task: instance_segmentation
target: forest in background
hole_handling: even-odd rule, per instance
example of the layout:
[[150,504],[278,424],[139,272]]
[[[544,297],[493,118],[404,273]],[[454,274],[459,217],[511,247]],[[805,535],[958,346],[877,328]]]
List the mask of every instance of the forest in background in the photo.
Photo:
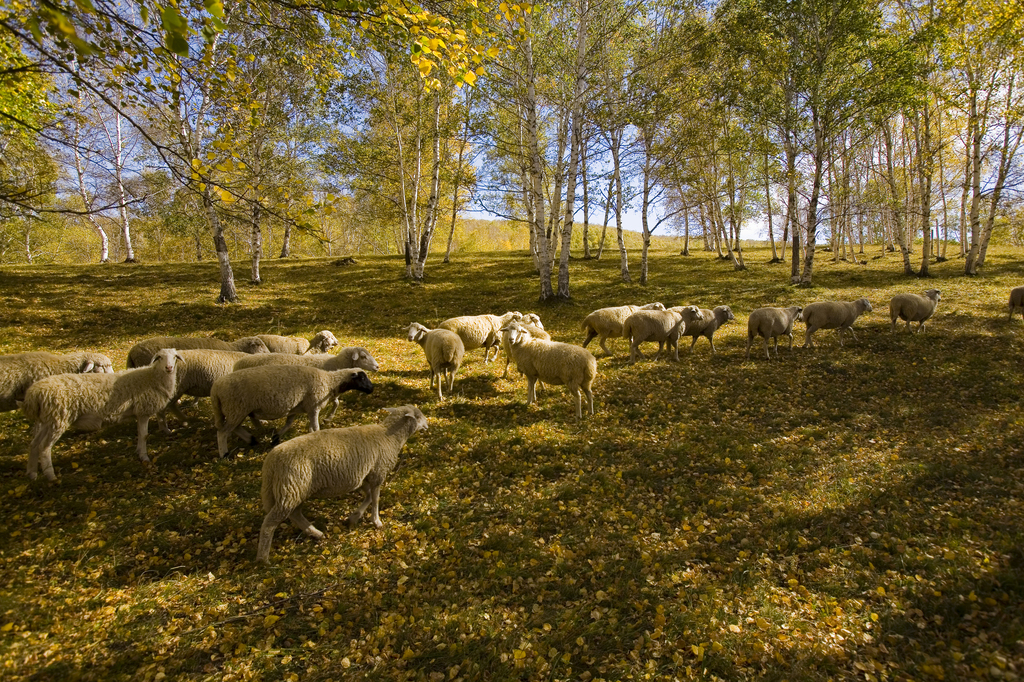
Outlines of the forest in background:
[[[259,283],[263,255],[404,254],[409,279],[422,279],[429,258],[447,259],[456,248],[530,248],[542,298],[570,298],[568,258],[616,254],[622,280],[647,282],[651,237],[670,234],[696,240],[742,271],[745,266],[742,242],[754,223],[765,226],[773,260],[788,261],[790,283],[811,285],[816,247],[825,244],[833,257],[856,262],[867,243],[900,252],[903,273],[927,275],[935,260],[961,256],[965,275],[978,275],[992,238],[1021,242],[1022,65],[1024,29],[1020,2],[912,2],[729,0],[710,2],[579,0],[532,5],[461,0],[420,5],[254,2],[45,4],[18,0],[0,14],[0,257],[3,262],[188,261],[216,257],[221,273],[220,301],[236,300],[232,263],[249,260],[251,282]],[[465,227],[466,212],[482,208],[510,222],[500,234]],[[632,254],[621,218],[629,208],[642,218],[638,254]],[[613,237],[599,247],[593,230],[608,227]]]

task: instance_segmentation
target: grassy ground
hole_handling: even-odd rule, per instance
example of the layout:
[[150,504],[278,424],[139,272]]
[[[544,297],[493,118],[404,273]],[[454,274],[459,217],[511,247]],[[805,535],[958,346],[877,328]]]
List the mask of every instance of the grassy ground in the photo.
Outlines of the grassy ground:
[[[340,527],[356,499],[315,500],[306,513],[328,536],[317,543],[282,525],[268,567],[253,563],[259,523],[260,448],[221,462],[206,400],[186,408],[189,424],[150,438],[151,467],[134,458],[134,425],[128,422],[91,435],[67,434],[53,450],[59,481],[28,483],[25,472],[28,425],[17,411],[0,415],[0,678],[34,680],[283,679],[827,679],[1015,679],[1024,672],[1024,549],[1024,420],[1020,415],[1022,322],[1006,322],[1005,300],[1022,273],[1019,254],[997,250],[978,280],[959,277],[960,260],[938,264],[930,281],[902,278],[894,254],[860,265],[820,262],[814,290],[788,287],[788,265],[765,266],[765,251],[748,251],[746,273],[706,255],[661,251],[652,256],[652,282],[647,288],[619,283],[617,258],[573,264],[573,303],[538,307],[536,282],[524,254],[484,254],[429,268],[425,286],[407,285],[399,259],[367,258],[344,268],[323,260],[263,264],[264,286],[241,286],[242,304],[217,308],[215,265],[12,267],[0,269],[0,352],[86,348],[107,351],[120,368],[134,340],[160,334],[336,333],[343,344],[368,346],[382,366],[373,395],[348,396],[333,425],[376,421],[378,407],[417,402],[432,422],[429,431],[412,438],[382,496],[384,529]],[[449,316],[514,309],[539,312],[556,340],[580,342],[579,320],[599,306],[652,301],[731,305],[739,319],[719,332],[715,358],[704,341],[679,363],[645,361],[627,368],[622,340],[611,341],[619,356],[600,360],[596,417],[576,422],[570,398],[559,387],[542,392],[539,406],[525,407],[525,380],[505,380],[474,351],[457,379],[455,398],[439,405],[430,397],[421,349],[403,339],[412,320],[431,325]],[[840,350],[832,332],[818,332],[818,349],[783,352],[781,362],[744,361],[746,316],[753,307],[868,296],[877,309],[858,323],[859,341]],[[926,335],[889,334],[886,302],[894,292],[941,288],[944,298]]]

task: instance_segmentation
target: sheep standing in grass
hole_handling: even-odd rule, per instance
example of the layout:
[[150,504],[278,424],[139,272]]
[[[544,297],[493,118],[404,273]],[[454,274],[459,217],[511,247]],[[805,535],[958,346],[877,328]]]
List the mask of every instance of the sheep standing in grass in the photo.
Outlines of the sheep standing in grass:
[[803,308],[802,318],[806,325],[806,331],[804,347],[813,347],[812,334],[819,329],[838,329],[840,347],[843,347],[843,333],[848,329],[855,342],[857,339],[851,326],[863,312],[870,312],[874,309],[865,297],[852,302],[836,302],[832,301],[814,302]]
[[728,305],[721,305],[712,310],[706,309],[700,309],[702,319],[687,323],[680,335],[693,337],[690,349],[692,351],[698,339],[703,336],[709,340],[712,353],[716,352],[713,340],[714,333],[722,325],[736,318]]
[[328,372],[311,367],[284,365],[269,365],[235,371],[214,381],[210,394],[218,436],[218,450],[221,457],[228,455],[228,438],[233,432],[250,445],[255,443],[253,436],[240,425],[249,415],[256,419],[274,419],[287,418],[283,427],[276,432],[275,440],[280,439],[289,429],[299,414],[307,414],[312,432],[319,431],[319,412],[326,403],[342,393],[354,389],[368,394],[373,392],[373,386],[363,369],[347,369]]
[[437,329],[431,330],[418,323],[412,322],[408,330],[408,340],[417,343],[423,348],[430,370],[430,388],[433,388],[436,379],[437,383],[438,400],[443,400],[442,383],[444,377],[448,377],[448,392],[452,392],[455,375],[460,367],[465,353],[465,348],[461,337],[454,332],[446,329]]
[[61,355],[39,351],[0,356],[0,411],[9,411],[18,409],[17,403],[23,400],[27,390],[34,382],[50,376],[68,373],[113,373],[111,359],[105,355],[93,352],[75,352]]
[[300,355],[307,353],[325,353],[339,344],[335,336],[328,330],[322,330],[308,340],[300,337],[290,337],[267,334],[256,335],[267,347],[271,353],[284,353]]
[[655,302],[643,306],[629,305],[603,308],[591,312],[583,321],[581,325],[583,331],[587,332],[587,336],[582,345],[585,349],[594,338],[598,338],[601,347],[607,356],[613,355],[606,345],[606,340],[610,338],[618,338],[623,336],[622,326],[626,319],[632,314],[640,310],[665,310],[665,305]]
[[597,360],[588,350],[574,345],[533,338],[530,332],[518,322],[512,322],[501,330],[506,337],[518,370],[527,377],[527,405],[536,401],[536,385],[539,380],[548,385],[565,385],[573,395],[578,420],[582,418],[581,392],[586,395],[590,413],[594,415],[594,404],[592,385],[597,373]]
[[650,341],[659,343],[659,349],[654,359],[657,360],[667,343],[669,352],[674,349],[674,359],[678,362],[678,339],[684,329],[692,324],[704,322],[704,317],[699,307],[690,305],[673,307],[666,310],[638,310],[627,317],[622,326],[622,336],[630,340],[630,364],[634,364],[637,358],[643,356],[639,349],[641,343]]
[[164,433],[171,433],[166,423],[166,412],[171,412],[182,422],[187,421],[178,408],[178,401],[184,395],[196,397],[209,397],[213,385],[216,380],[231,373],[237,361],[242,358],[255,357],[243,352],[206,349],[192,349],[178,351],[181,362],[177,371],[175,393],[168,405],[157,417],[158,424]]
[[[376,372],[380,369],[377,362],[366,348],[360,347],[345,347],[333,355],[324,353],[300,355],[281,353],[246,355],[237,361],[234,366],[235,370],[271,364],[288,365],[301,365],[318,368],[327,371],[335,371],[341,369],[359,368],[369,372]],[[325,421],[330,422],[333,418],[340,404],[340,396],[334,398],[332,411],[325,417]]]
[[206,349],[237,351],[248,353],[268,353],[269,351],[263,341],[256,337],[244,337],[232,342],[227,342],[211,337],[153,337],[138,343],[130,349],[127,361],[127,368],[142,367],[148,365],[157,351],[163,348],[175,348],[179,350]]
[[287,518],[299,529],[317,540],[324,535],[304,517],[301,507],[311,497],[335,497],[362,489],[363,500],[358,509],[347,518],[347,525],[354,526],[372,504],[372,521],[378,529],[383,526],[379,516],[379,492],[397,461],[398,455],[410,436],[429,427],[426,418],[413,404],[386,409],[388,416],[378,424],[323,430],[297,437],[276,447],[266,455],[262,469],[261,498],[266,515],[261,526],[257,555],[258,560],[267,564],[275,530]]
[[746,360],[750,358],[750,349],[756,335],[763,337],[766,356],[770,361],[769,340],[773,340],[776,359],[778,356],[778,337],[785,335],[789,337],[790,342],[789,349],[792,350],[793,338],[792,330],[794,322],[801,320],[802,308],[796,305],[788,308],[763,307],[752,311],[748,320],[748,339],[746,351]]
[[22,408],[25,415],[32,423],[28,468],[28,476],[34,480],[39,469],[49,481],[55,479],[52,463],[52,447],[66,430],[72,428],[89,431],[97,430],[105,424],[133,416],[137,418],[137,454],[142,461],[148,462],[146,442],[149,420],[163,410],[174,395],[179,354],[172,348],[159,350],[148,367],[114,373],[64,374],[48,377],[36,382],[27,390]]
[[1013,314],[1017,309],[1021,309],[1022,318],[1024,318],[1024,286],[1020,286],[1012,289],[1009,298],[1009,320],[1012,320]]
[[438,329],[445,329],[456,333],[462,341],[465,351],[471,351],[483,347],[485,351],[485,364],[490,361],[489,355],[492,347],[495,351],[495,360],[502,340],[500,329],[512,321],[522,320],[522,314],[518,312],[508,312],[501,316],[488,314],[473,316],[464,316],[447,319],[438,325]]
[[[535,314],[531,313],[524,316],[519,323],[523,328],[530,332],[531,336],[536,339],[551,340],[550,334],[545,331],[539,317]],[[502,336],[502,348],[505,353],[506,359],[505,369],[502,378],[507,378],[509,366],[512,360],[511,349],[509,343],[509,336],[503,333]]]
[[924,329],[925,323],[934,313],[941,298],[940,290],[934,289],[929,289],[923,295],[908,293],[898,294],[890,300],[890,312],[892,332],[896,333],[896,319],[906,320],[906,327],[909,332],[911,322],[915,321],[919,323],[915,333],[919,332]]

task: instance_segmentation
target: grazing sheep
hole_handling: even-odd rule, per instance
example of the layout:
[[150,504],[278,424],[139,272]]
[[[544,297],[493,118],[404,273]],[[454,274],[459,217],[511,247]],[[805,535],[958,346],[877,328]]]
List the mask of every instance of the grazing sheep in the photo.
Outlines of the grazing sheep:
[[232,342],[227,342],[211,337],[153,337],[137,343],[128,353],[127,368],[147,366],[156,352],[162,348],[175,348],[179,350],[206,349],[237,351],[248,353],[268,353],[269,351],[263,341],[256,337],[244,337]]
[[443,377],[448,377],[448,391],[452,392],[455,375],[461,365],[465,352],[465,347],[459,334],[446,329],[437,329],[431,330],[418,323],[412,322],[408,330],[408,340],[417,343],[423,348],[430,370],[430,388],[433,388],[436,378],[437,384],[438,399],[443,401],[442,388]]
[[483,347],[485,351],[485,364],[490,361],[489,355],[492,347],[495,351],[495,360],[499,349],[501,341],[501,328],[505,326],[510,322],[521,320],[523,316],[518,312],[508,312],[501,316],[488,314],[473,316],[463,316],[448,319],[439,324],[437,328],[456,332],[462,341],[465,351],[469,351]]
[[706,309],[700,309],[702,319],[687,323],[680,335],[693,337],[690,349],[692,351],[698,339],[703,336],[709,340],[712,353],[716,352],[713,340],[713,335],[720,326],[736,318],[728,305],[721,305],[712,310]]
[[806,331],[804,347],[813,347],[812,334],[819,329],[838,329],[840,347],[843,347],[843,332],[848,330],[855,342],[857,339],[851,326],[863,312],[870,312],[874,309],[865,297],[852,302],[837,302],[831,301],[815,302],[804,307],[801,316],[806,325]]
[[748,320],[748,339],[745,359],[749,359],[751,346],[755,337],[759,335],[764,338],[766,356],[770,361],[769,340],[774,340],[775,355],[778,359],[778,337],[784,335],[788,336],[790,341],[789,347],[792,351],[793,337],[792,329],[794,322],[802,319],[802,308],[796,305],[788,308],[763,307],[752,311]]
[[701,309],[693,305],[672,307],[666,310],[638,310],[627,317],[622,326],[622,336],[630,340],[630,364],[634,364],[638,356],[642,357],[639,347],[642,342],[655,341],[659,343],[659,349],[654,359],[657,360],[667,342],[669,351],[674,348],[674,359],[678,362],[678,339],[684,328],[692,324],[705,321]]
[[52,447],[66,430],[72,428],[89,431],[97,430],[105,424],[133,416],[137,418],[137,454],[142,461],[148,462],[146,443],[149,420],[165,408],[175,393],[177,363],[181,357],[173,347],[157,351],[150,366],[116,373],[64,374],[48,377],[34,383],[26,392],[22,408],[26,417],[33,422],[27,473],[32,480],[36,478],[38,468],[50,481],[55,479],[51,458]]
[[582,329],[587,332],[587,336],[582,345],[585,349],[595,337],[599,337],[599,344],[607,356],[613,355],[606,345],[606,339],[623,337],[622,326],[625,320],[632,314],[640,310],[664,310],[665,306],[660,303],[651,303],[643,306],[629,305],[604,308],[593,311],[584,319],[581,325]]
[[941,298],[940,290],[935,289],[926,290],[923,295],[908,293],[898,294],[890,300],[890,314],[892,326],[892,332],[896,333],[896,319],[906,320],[906,327],[909,332],[911,322],[916,321],[920,324],[914,333],[917,333],[924,329],[925,323],[934,313]]
[[1024,318],[1024,286],[1020,286],[1012,289],[1010,293],[1009,302],[1009,320],[1012,320],[1013,314],[1017,309],[1021,309],[1022,313],[1022,318]]
[[[379,365],[367,349],[360,347],[345,347],[335,354],[315,354],[299,355],[283,353],[275,353],[251,355],[245,355],[235,363],[234,370],[273,364],[284,365],[300,365],[313,367],[326,371],[335,371],[341,369],[359,368],[369,372],[375,372],[379,371]],[[325,421],[331,422],[340,404],[340,396],[334,398],[332,411],[325,417]]]
[[347,369],[328,372],[312,367],[284,365],[269,365],[235,371],[215,381],[210,392],[215,424],[218,430],[218,450],[221,458],[228,453],[228,438],[233,432],[250,445],[255,443],[253,436],[240,425],[250,415],[256,419],[274,419],[287,418],[283,427],[276,432],[275,441],[287,432],[298,415],[304,413],[308,416],[311,432],[319,431],[319,413],[326,402],[346,391],[354,389],[368,394],[373,392],[373,386],[363,369]]
[[[187,421],[178,408],[178,401],[184,395],[196,397],[209,397],[214,382],[221,377],[231,373],[237,361],[243,358],[254,357],[244,352],[207,349],[190,349],[177,352],[182,361],[177,371],[175,393],[165,410],[156,416],[162,432],[171,433],[166,423],[166,412],[170,411],[182,422]],[[263,358],[268,354],[262,354]]]
[[594,404],[592,385],[597,373],[597,360],[589,351],[575,345],[534,338],[524,326],[517,322],[512,322],[502,329],[519,371],[527,377],[527,405],[536,401],[536,385],[539,380],[548,385],[565,385],[573,395],[578,419],[582,419],[581,390],[586,396],[590,413],[594,415]]
[[339,344],[333,333],[327,330],[321,330],[309,340],[299,337],[289,337],[277,335],[265,334],[256,335],[263,342],[271,353],[284,353],[300,355],[307,353],[325,353]]
[[77,352],[61,355],[39,351],[0,356],[0,411],[9,411],[18,409],[17,403],[23,400],[26,391],[34,382],[49,376],[70,373],[113,373],[112,363],[109,357],[99,353],[89,352]]
[[385,409],[389,415],[378,424],[329,429],[299,436],[274,448],[265,457],[262,469],[261,498],[266,515],[261,526],[257,555],[257,561],[269,563],[269,555],[276,528],[287,518],[299,529],[317,540],[324,535],[304,517],[301,507],[311,497],[335,497],[361,489],[364,495],[360,507],[347,518],[347,525],[354,526],[372,503],[372,520],[377,529],[383,526],[379,516],[379,493],[408,438],[417,432],[428,428],[427,420],[420,410],[411,404],[400,407]]
[[[539,318],[536,314],[531,313],[524,316],[519,322],[522,327],[529,331],[533,338],[547,340],[551,339],[550,335],[544,329]],[[509,366],[512,360],[508,335],[502,334],[502,348],[506,356],[506,363],[504,372],[501,378],[507,378]]]

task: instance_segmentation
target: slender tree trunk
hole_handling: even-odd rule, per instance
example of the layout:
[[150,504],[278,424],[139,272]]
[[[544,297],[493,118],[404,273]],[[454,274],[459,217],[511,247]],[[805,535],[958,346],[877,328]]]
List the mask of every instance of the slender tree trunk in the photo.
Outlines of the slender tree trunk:
[[[107,234],[92,212],[92,201],[86,188],[84,167],[81,156],[81,120],[83,105],[83,98],[80,92],[77,98],[76,114],[72,120],[74,126],[73,133],[73,148],[79,193],[82,200],[87,220],[100,239],[100,263],[109,263],[109,242]],[[31,264],[30,251],[27,247],[28,262]]]
[[971,244],[965,260],[965,275],[972,276],[977,274],[977,258],[980,251],[980,245],[981,163],[981,154],[982,132],[978,113],[977,88],[972,85],[970,94],[968,127],[971,133],[971,154],[970,175],[972,191],[969,219]]
[[436,225],[438,210],[440,167],[441,163],[440,144],[441,137],[440,122],[441,100],[440,92],[436,91],[435,98],[432,155],[431,188],[427,208],[420,239],[421,239],[413,274],[415,280],[423,281],[425,264]]
[[977,268],[984,266],[988,246],[991,238],[1002,193],[1010,170],[1013,166],[1016,155],[1021,143],[1024,132],[1020,125],[1014,125],[1010,118],[1013,114],[1013,102],[1015,82],[1015,75],[1011,73],[1006,89],[1005,123],[1003,127],[1004,132],[1002,142],[999,148],[999,161],[996,182],[991,194],[988,213],[985,226],[982,233],[980,250],[977,261]]
[[886,171],[885,175],[889,188],[891,196],[890,212],[892,223],[892,230],[899,244],[904,266],[904,274],[911,277],[914,273],[910,259],[910,252],[907,242],[907,231],[904,226],[902,212],[900,208],[899,191],[896,181],[893,157],[894,153],[894,141],[891,125],[887,120],[882,120],[882,127],[886,149]]
[[779,258],[777,250],[773,227],[773,211],[771,195],[769,168],[769,156],[767,152],[764,155],[764,177],[765,187],[766,213],[770,243],[772,252],[771,263],[779,262]]
[[544,200],[544,159],[540,149],[538,120],[537,115],[536,75],[533,51],[532,34],[532,13],[523,12],[523,18],[525,31],[522,40],[522,44],[526,65],[525,83],[526,87],[524,106],[526,117],[526,134],[529,151],[532,195],[538,254],[540,289],[540,300],[545,301],[553,297],[554,293],[551,284],[551,255],[545,227],[546,218]]
[[454,183],[450,231],[448,236],[445,256],[442,262],[449,263],[452,250],[455,227],[460,204],[460,191],[463,172],[464,154],[469,137],[470,119],[470,102],[471,88],[466,88],[465,118],[462,139],[457,141],[459,149]]
[[915,128],[918,150],[919,185],[923,242],[921,266],[919,272],[919,277],[928,277],[932,246],[931,239],[931,207],[932,201],[933,155],[931,135],[930,102],[927,96]]
[[596,256],[596,260],[600,261],[603,254],[609,221],[614,192],[615,180],[613,175],[609,180],[607,199],[605,203],[604,219],[600,239]]
[[592,255],[589,240],[589,185],[587,165],[587,159],[589,143],[588,139],[584,138],[580,161],[583,198],[582,202],[583,216],[583,229],[582,233],[583,251],[583,256],[585,260],[591,259]]
[[202,192],[202,200],[207,219],[210,225],[217,257],[220,268],[221,290],[218,299],[220,303],[232,303],[237,301],[237,296],[229,254],[223,230],[223,224],[218,214],[210,193],[210,189],[208,185]]
[[689,256],[689,239],[690,235],[689,218],[689,211],[688,209],[683,212],[684,222],[684,244],[682,252],[682,256]]
[[571,108],[571,134],[569,168],[567,174],[566,200],[558,278],[557,296],[565,301],[571,298],[569,286],[569,258],[571,254],[571,239],[574,217],[577,176],[579,165],[579,158],[583,153],[583,102],[585,83],[587,75],[586,61],[587,33],[589,21],[589,9],[588,0],[581,0],[577,43],[576,77]]
[[791,260],[791,283],[795,284],[800,282],[800,251],[801,243],[799,226],[795,219],[798,209],[797,178],[797,171],[796,167],[797,151],[793,132],[787,129],[782,131],[787,165],[786,171],[787,175],[787,229],[791,229],[792,237]]
[[253,201],[251,205],[251,283],[255,285],[262,284],[260,273],[260,260],[263,254],[262,245],[261,222],[261,207],[259,201]]
[[619,130],[613,132],[613,141],[611,147],[613,162],[613,168],[615,188],[615,214],[617,239],[620,255],[620,270],[622,282],[631,283],[628,263],[628,258],[623,233],[622,215],[623,205],[623,193],[619,149],[623,132],[620,128]]
[[[122,128],[122,118],[119,112],[115,110],[114,114],[115,118],[114,168],[119,200],[119,212],[121,220],[121,231],[126,251],[125,263],[137,263],[132,243],[129,214],[127,208],[127,195],[123,181],[124,151]],[[119,107],[121,103],[121,96],[119,91],[117,98]]]
[[822,122],[816,112],[812,112],[812,122],[815,140],[814,167],[811,194],[808,202],[806,228],[807,235],[803,265],[800,281],[801,286],[810,286],[812,282],[812,275],[814,259],[818,220],[817,210],[822,184],[823,166],[826,149]]

